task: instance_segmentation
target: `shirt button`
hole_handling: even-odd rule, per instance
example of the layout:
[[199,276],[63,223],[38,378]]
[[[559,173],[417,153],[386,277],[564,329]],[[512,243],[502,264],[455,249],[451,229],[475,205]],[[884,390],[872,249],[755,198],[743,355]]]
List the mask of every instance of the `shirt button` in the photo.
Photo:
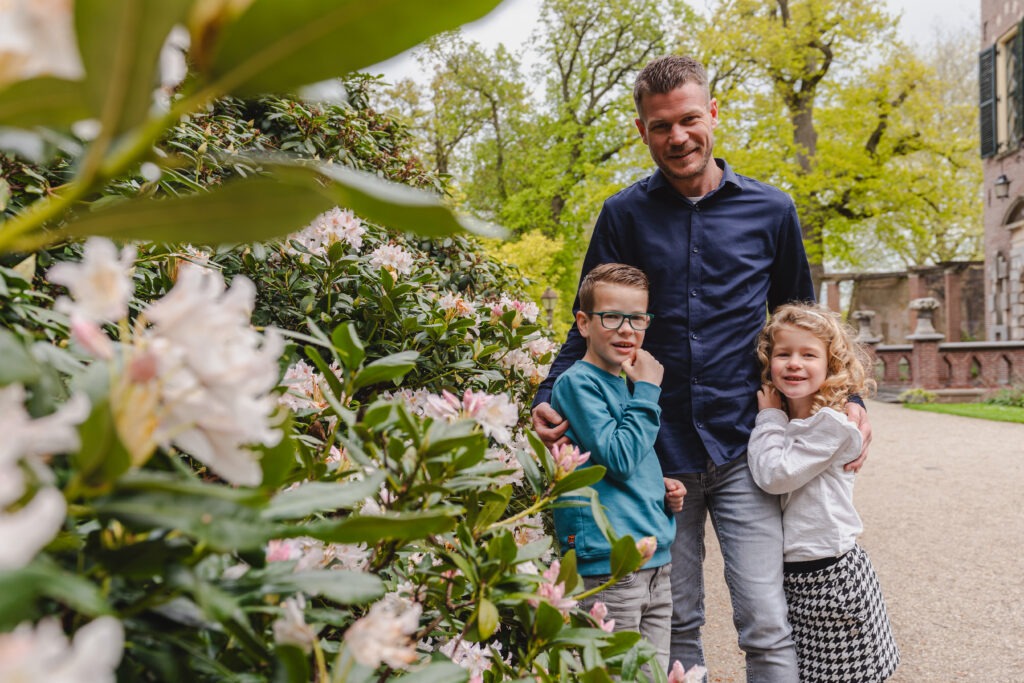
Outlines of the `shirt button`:
[[692,250],[693,253],[699,253],[699,248],[697,247],[693,247]]
[[695,289],[690,292],[691,297],[696,297],[698,294],[697,290]]
[[695,384],[699,384],[699,378],[697,377],[693,377],[692,379],[692,383]]
[[702,429],[703,429],[703,422],[698,421],[696,424],[697,428]]
[[690,335],[693,340],[697,340],[698,338],[698,336],[696,332],[692,332],[691,335]]

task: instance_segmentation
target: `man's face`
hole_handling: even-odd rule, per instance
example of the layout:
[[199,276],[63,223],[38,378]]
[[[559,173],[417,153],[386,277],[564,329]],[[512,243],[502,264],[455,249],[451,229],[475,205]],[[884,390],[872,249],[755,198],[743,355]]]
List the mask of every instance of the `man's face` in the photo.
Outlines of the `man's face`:
[[702,87],[695,83],[688,83],[667,93],[643,95],[640,116],[636,120],[636,125],[654,161],[676,189],[689,196],[703,195],[715,186],[705,187],[715,179],[712,167],[714,131],[718,121],[717,103],[714,99],[708,100]]

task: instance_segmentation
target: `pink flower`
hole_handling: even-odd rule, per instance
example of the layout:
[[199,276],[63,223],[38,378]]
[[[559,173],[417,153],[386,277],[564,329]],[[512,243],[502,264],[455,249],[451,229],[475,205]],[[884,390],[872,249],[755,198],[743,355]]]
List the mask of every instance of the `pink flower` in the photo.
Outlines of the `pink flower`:
[[670,670],[668,678],[668,683],[701,683],[704,679],[706,672],[706,668],[699,665],[694,665],[689,671],[685,671],[683,666],[677,659],[673,664]]
[[652,558],[657,549],[657,539],[653,536],[649,536],[643,538],[636,542],[636,546],[643,559],[644,564]]
[[588,461],[590,457],[590,453],[580,453],[579,447],[569,444],[563,444],[555,449],[553,453],[556,467],[555,480],[560,480],[577,469],[582,464]]
[[615,620],[604,620],[607,616],[608,612],[606,605],[600,601],[596,601],[589,612],[590,616],[597,622],[599,628],[604,631],[610,633],[614,631]]
[[529,604],[536,607],[543,600],[551,605],[567,616],[569,611],[576,606],[577,600],[565,596],[565,582],[556,582],[560,571],[560,562],[556,559],[542,575],[544,581],[538,587],[536,595],[540,599],[528,599]]

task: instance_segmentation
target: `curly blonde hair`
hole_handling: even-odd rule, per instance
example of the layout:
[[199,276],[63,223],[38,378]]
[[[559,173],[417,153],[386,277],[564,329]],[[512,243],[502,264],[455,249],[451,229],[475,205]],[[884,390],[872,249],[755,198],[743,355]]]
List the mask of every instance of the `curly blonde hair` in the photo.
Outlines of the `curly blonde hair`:
[[762,384],[771,384],[770,363],[775,335],[780,328],[791,327],[808,331],[824,343],[827,354],[827,370],[825,379],[812,401],[812,415],[823,407],[844,410],[849,394],[864,396],[875,390],[876,382],[867,375],[866,368],[871,367],[863,347],[855,341],[852,330],[842,322],[838,315],[821,306],[810,304],[787,304],[778,308],[759,335],[757,341],[757,354],[762,366]]

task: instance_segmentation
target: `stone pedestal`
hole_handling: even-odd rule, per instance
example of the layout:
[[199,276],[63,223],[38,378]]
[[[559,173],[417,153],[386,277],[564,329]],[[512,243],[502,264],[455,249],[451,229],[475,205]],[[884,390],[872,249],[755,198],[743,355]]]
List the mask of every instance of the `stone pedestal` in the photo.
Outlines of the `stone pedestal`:
[[914,387],[932,390],[941,388],[939,346],[944,336],[935,330],[932,321],[935,312],[940,306],[939,300],[929,297],[913,299],[910,303],[910,309],[916,313],[917,322],[915,332],[907,337],[913,344],[911,364],[911,380]]

